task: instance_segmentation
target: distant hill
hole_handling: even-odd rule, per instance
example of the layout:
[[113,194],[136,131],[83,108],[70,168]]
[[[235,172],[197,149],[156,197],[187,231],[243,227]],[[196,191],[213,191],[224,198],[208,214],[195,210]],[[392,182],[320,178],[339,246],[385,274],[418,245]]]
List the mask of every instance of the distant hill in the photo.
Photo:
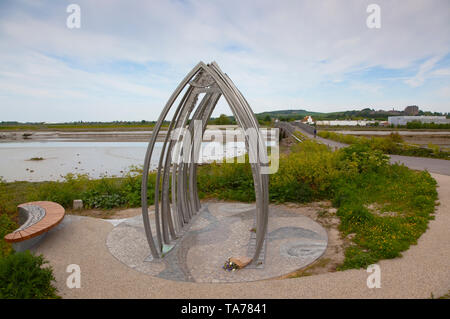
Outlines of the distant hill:
[[263,121],[268,122],[272,119],[276,118],[280,120],[287,121],[298,120],[302,119],[306,116],[312,116],[315,118],[323,117],[327,113],[313,112],[301,109],[299,110],[281,110],[264,112],[255,114],[259,121],[261,122]]
[[260,116],[265,116],[267,115],[275,117],[292,116],[303,116],[301,117],[308,116],[321,116],[327,113],[313,112],[305,110],[277,110],[279,111],[274,111],[258,113],[257,115]]
[[[378,110],[367,108],[360,110],[354,110],[335,112],[323,113],[325,112],[314,112],[303,109],[293,110],[294,109],[269,111],[254,114],[262,125],[269,123],[274,119],[278,119],[284,121],[289,121],[300,120],[307,116],[311,116],[316,120],[352,120],[371,119],[379,121],[387,121],[389,116],[410,115],[446,115],[436,112],[426,112],[419,110],[419,107],[415,106],[407,106],[403,111],[393,110]],[[236,124],[234,116],[227,116],[223,115],[229,119],[226,121],[232,124]],[[209,123],[219,123],[218,119],[212,118]]]
[[[403,111],[391,110],[378,110],[367,108],[360,110],[355,110],[325,113],[319,112],[313,112],[302,109],[298,110],[278,110],[274,111],[257,113],[256,115],[259,120],[266,120],[269,118],[276,118],[289,121],[294,120],[299,120],[307,116],[311,116],[316,120],[320,120],[351,119],[355,120],[360,119],[372,119],[382,121],[387,120],[388,116],[411,115],[447,115],[437,112],[426,112],[422,111],[416,106],[408,106]],[[414,114],[411,114],[411,109],[415,110]]]
[[255,115],[259,118],[264,118],[268,116],[282,120],[298,120],[303,118],[308,115],[312,117],[317,120],[349,119],[355,119],[372,118],[380,120],[387,120],[388,116],[398,115],[402,115],[404,113],[401,111],[375,111],[375,110],[366,108],[362,110],[355,110],[336,112],[323,113],[321,112],[313,112],[301,109],[302,110],[283,110],[267,112],[262,112]]

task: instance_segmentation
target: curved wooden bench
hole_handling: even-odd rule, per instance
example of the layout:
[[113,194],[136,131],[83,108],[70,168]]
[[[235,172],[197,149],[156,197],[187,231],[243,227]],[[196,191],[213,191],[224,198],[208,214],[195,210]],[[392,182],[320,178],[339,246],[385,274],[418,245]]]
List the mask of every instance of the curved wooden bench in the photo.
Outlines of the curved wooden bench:
[[19,221],[21,225],[18,229],[4,237],[5,241],[13,244],[14,251],[22,251],[28,249],[35,244],[51,229],[57,225],[63,220],[65,213],[64,207],[56,203],[48,201],[37,201],[21,204],[18,206],[19,214]]

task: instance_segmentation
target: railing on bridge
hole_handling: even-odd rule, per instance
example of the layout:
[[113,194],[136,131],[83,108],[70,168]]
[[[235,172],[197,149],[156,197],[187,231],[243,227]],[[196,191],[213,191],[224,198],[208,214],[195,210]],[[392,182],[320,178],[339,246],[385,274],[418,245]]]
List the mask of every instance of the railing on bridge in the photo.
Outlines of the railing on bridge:
[[288,124],[290,124],[292,125],[300,128],[308,133],[313,135],[314,133],[314,129],[316,129],[312,126],[301,122],[292,122]]
[[295,133],[297,129],[296,128],[296,127],[287,122],[284,122],[280,121],[276,123],[275,122],[275,127],[278,127],[280,130],[280,139],[289,135],[291,136],[299,142],[302,142],[302,139],[298,137]]

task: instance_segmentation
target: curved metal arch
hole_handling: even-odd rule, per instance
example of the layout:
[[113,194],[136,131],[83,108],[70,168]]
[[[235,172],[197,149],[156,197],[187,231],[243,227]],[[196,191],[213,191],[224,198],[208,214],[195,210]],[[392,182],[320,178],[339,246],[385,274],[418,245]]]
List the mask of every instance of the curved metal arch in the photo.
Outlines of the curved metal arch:
[[[168,244],[182,234],[184,227],[201,208],[200,202],[198,197],[196,173],[201,141],[208,121],[219,99],[223,95],[230,107],[240,127],[246,131],[252,130],[254,137],[245,134],[246,147],[250,156],[256,202],[256,247],[253,260],[257,260],[261,251],[267,230],[268,214],[268,176],[261,171],[261,167],[268,164],[265,142],[260,132],[257,120],[248,103],[229,77],[221,71],[216,62],[207,65],[200,61],[188,74],[178,86],[167,102],[154,128],[147,150],[144,163],[141,194],[142,210],[144,226],[148,243],[153,257],[158,258],[162,255],[163,244]],[[175,111],[164,141],[158,165],[155,186],[155,222],[157,246],[153,237],[148,210],[147,192],[149,167],[155,144],[163,122],[178,96],[187,86],[188,88]],[[199,133],[194,127],[197,119],[202,121],[201,136],[197,136],[192,140],[192,133]],[[201,93],[205,94],[201,101],[197,104],[198,98]],[[169,186],[171,190],[171,202],[169,196]],[[182,134],[185,128],[189,134]]]

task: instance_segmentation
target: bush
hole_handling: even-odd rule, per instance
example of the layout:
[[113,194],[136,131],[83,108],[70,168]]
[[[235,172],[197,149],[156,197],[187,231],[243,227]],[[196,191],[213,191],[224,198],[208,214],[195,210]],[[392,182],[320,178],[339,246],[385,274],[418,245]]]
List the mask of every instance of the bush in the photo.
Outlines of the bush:
[[199,197],[203,198],[208,197],[213,197],[221,199],[242,201],[246,202],[250,202],[255,200],[253,179],[250,165],[247,158],[247,163],[223,163],[219,164],[215,162],[208,165],[199,166],[197,181],[198,179],[198,187]]
[[0,217],[0,258],[3,258],[9,255],[13,252],[11,245],[3,240],[4,236],[18,228],[16,224],[11,219],[7,214],[1,214]]
[[0,259],[0,299],[28,299],[33,298],[41,299],[58,298],[56,289],[51,282],[55,280],[51,266],[43,267],[47,262],[42,255],[38,256],[33,255],[28,251],[16,253]]
[[404,142],[402,137],[401,136],[398,132],[391,132],[389,136],[389,140],[390,139],[394,142],[398,143],[402,143]]
[[82,194],[82,197],[81,197],[86,208],[96,208],[109,209],[124,206],[127,200],[119,194],[115,193],[109,194],[103,194],[98,191],[94,189],[95,190],[90,190]]
[[91,208],[99,208],[110,209],[116,207],[124,206],[126,204],[126,200],[121,191],[121,186],[120,181],[110,178],[103,178],[96,181],[91,181],[91,187],[86,191],[81,194],[81,198],[86,207]]
[[38,201],[43,200],[56,202],[60,204],[65,207],[71,207],[72,203],[74,199],[80,199],[82,192],[91,184],[87,175],[81,175],[67,174],[62,182],[48,182],[40,183],[39,187],[35,188],[33,191],[28,194],[26,201]]
[[270,176],[270,185],[269,195],[272,202],[283,202],[287,201],[296,202],[309,202],[316,199],[322,199],[327,197],[333,180],[340,174],[337,169],[338,161],[337,153],[333,153],[324,145],[319,144],[307,140],[294,146],[291,153],[287,156],[280,157],[279,169],[277,173]]
[[346,165],[351,171],[351,168],[357,168],[358,173],[372,171],[379,171],[384,168],[386,168],[389,162],[389,157],[385,155],[379,150],[373,150],[368,146],[364,144],[356,144],[342,149],[340,153],[341,155],[340,157],[344,164],[344,168]]
[[[269,198],[271,202],[309,202],[316,199],[322,199],[328,196],[333,179],[339,174],[337,169],[338,159],[337,154],[330,151],[326,146],[310,141],[305,141],[294,147],[290,155],[281,157],[278,171],[269,177]],[[201,198],[212,197],[229,200],[235,200],[249,202],[255,200],[253,180],[250,164],[246,163],[236,164],[221,163],[221,164],[214,163],[199,167],[198,182],[199,195]]]

